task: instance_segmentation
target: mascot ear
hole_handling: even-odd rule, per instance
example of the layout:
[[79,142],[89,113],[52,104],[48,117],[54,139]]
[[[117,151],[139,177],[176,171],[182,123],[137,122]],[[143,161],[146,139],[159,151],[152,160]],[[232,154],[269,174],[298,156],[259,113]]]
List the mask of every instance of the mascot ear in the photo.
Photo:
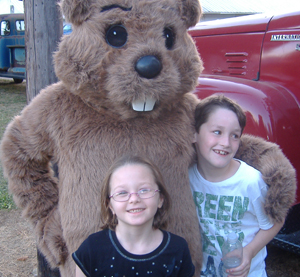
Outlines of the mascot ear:
[[202,9],[199,0],[180,0],[179,3],[180,1],[179,6],[181,3],[180,15],[181,13],[181,18],[185,23],[187,28],[194,26],[199,22],[202,13]]
[[75,25],[79,25],[89,17],[92,11],[91,5],[96,1],[92,0],[61,0],[59,5],[60,5],[62,12],[66,19],[66,21],[71,23]]

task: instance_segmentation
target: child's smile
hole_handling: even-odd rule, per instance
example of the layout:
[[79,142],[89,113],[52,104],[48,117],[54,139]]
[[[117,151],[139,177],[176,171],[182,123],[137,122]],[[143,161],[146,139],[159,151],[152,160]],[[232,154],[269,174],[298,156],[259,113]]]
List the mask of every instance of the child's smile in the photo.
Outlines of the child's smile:
[[226,151],[218,150],[214,150],[215,153],[222,155],[227,155],[230,154]]

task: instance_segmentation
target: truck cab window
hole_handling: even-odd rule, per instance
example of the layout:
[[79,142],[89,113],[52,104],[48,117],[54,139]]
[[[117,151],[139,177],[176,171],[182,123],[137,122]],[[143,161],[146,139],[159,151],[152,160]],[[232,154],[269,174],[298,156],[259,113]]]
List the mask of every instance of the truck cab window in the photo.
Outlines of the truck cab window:
[[1,36],[6,36],[10,34],[10,22],[5,20],[4,20],[2,21],[1,22]]
[[24,20],[16,20],[16,30],[19,31],[25,31],[25,29]]

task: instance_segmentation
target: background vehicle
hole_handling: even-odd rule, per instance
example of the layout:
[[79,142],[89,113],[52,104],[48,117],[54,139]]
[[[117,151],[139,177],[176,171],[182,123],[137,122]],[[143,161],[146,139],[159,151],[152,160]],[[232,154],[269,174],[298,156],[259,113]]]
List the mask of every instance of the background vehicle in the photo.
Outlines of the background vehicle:
[[64,21],[63,28],[63,34],[66,35],[71,33],[72,31],[72,25],[69,23],[65,23]]
[[5,14],[0,16],[0,76],[1,77],[13,78],[16,83],[20,83],[26,78],[25,49],[25,41],[24,37],[25,33],[24,14]]
[[[261,14],[204,22],[189,30],[196,43],[199,52],[204,62],[205,69],[199,80],[199,85],[195,92],[200,99],[215,93],[222,93],[236,100],[247,112],[247,125],[244,132],[262,137],[267,140],[277,143],[296,169],[299,176],[300,172],[300,146],[299,142],[300,134],[300,77],[300,11],[290,13],[274,15]],[[298,189],[296,202],[290,211],[284,227],[272,242],[278,246],[300,254],[300,189]]]
[[[26,77],[26,68],[25,45],[25,33],[24,14],[6,14],[0,15],[0,77],[13,78],[16,83],[21,83]],[[69,34],[72,30],[72,26],[68,23],[64,23],[63,28],[63,34]]]

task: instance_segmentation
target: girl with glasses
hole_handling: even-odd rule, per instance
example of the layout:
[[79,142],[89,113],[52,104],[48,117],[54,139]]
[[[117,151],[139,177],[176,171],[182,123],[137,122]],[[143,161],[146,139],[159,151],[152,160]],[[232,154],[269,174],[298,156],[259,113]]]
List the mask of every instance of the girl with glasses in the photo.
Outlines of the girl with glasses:
[[182,238],[164,230],[167,226],[167,222],[170,209],[170,197],[166,190],[162,176],[158,168],[148,160],[137,156],[126,156],[114,163],[108,172],[103,184],[101,192],[101,218],[103,225],[102,230],[89,236],[72,256],[76,264],[76,277],[87,276],[151,276],[155,277],[166,276],[194,276],[194,268],[186,241]]

